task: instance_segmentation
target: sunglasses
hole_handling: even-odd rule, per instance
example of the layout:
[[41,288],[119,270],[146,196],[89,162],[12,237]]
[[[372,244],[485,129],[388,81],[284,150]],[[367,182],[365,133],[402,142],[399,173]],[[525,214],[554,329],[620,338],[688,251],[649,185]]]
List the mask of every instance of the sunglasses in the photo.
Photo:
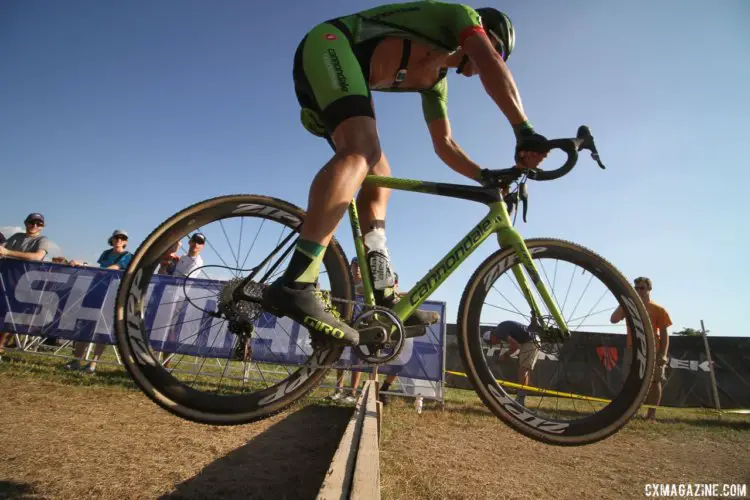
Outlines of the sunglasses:
[[39,221],[29,221],[25,223],[30,226],[35,226],[44,227],[44,223]]
[[648,291],[648,287],[646,286],[641,285],[633,287],[635,288],[633,289],[637,290],[643,290]]
[[112,237],[113,240],[120,240],[127,241],[128,239],[128,237],[121,235],[117,235]]

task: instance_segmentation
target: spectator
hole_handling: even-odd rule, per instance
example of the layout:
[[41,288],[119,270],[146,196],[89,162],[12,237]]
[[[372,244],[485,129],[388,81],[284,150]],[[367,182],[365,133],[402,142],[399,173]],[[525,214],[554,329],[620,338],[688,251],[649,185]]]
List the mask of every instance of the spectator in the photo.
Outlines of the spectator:
[[[483,336],[485,342],[491,345],[495,345],[505,340],[509,345],[509,349],[500,356],[500,361],[506,361],[512,354],[519,353],[518,383],[524,386],[529,386],[530,372],[533,370],[537,360],[538,349],[532,327],[513,321],[503,321],[493,329],[485,332]],[[521,405],[525,405],[525,400],[526,392],[524,388],[517,391],[516,401]]]
[[[126,250],[128,235],[124,230],[115,229],[107,241],[111,248],[103,251],[98,260],[98,264],[102,268],[117,270],[125,270],[132,258],[132,254]],[[74,353],[75,359],[66,364],[65,368],[71,370],[77,370],[81,369],[81,363],[86,351],[89,347],[91,343],[75,342]],[[86,373],[91,374],[95,373],[97,363],[107,346],[107,344],[96,343],[92,360],[83,369]]]
[[[0,258],[5,257],[31,261],[42,261],[52,247],[52,243],[44,236],[40,234],[45,224],[44,216],[39,213],[30,213],[24,221],[26,230],[25,234],[20,232],[12,235],[4,243],[0,243]],[[4,351],[4,347],[11,332],[4,332],[0,334],[0,356]]]
[[[646,277],[639,277],[634,280],[634,287],[647,309],[655,335],[656,357],[656,368],[649,393],[646,398],[645,404],[659,406],[662,394],[662,385],[666,380],[666,367],[668,359],[669,339],[667,328],[672,325],[671,318],[665,308],[651,301],[650,294],[652,290],[652,281]],[[630,367],[632,363],[632,335],[628,327],[625,355],[623,359],[623,367]],[[610,320],[613,324],[623,320],[625,316],[622,307],[618,306],[611,316]],[[647,419],[655,422],[655,408],[649,408],[647,412]]]
[[[342,399],[344,403],[354,403],[356,400],[356,395],[361,379],[362,372],[354,371],[351,372],[351,386],[349,395],[345,397],[344,386],[344,370],[336,369],[336,386],[333,393],[330,397],[331,401],[336,401]],[[364,293],[360,269],[357,257],[354,257],[350,264],[355,286],[355,297],[362,297]]]
[[156,274],[161,274],[172,275],[179,260],[178,252],[181,246],[179,239],[172,246],[167,249],[160,259],[160,264]]
[[194,233],[188,241],[189,247],[188,253],[179,258],[174,268],[173,273],[175,276],[184,277],[198,277],[197,273],[190,275],[203,266],[203,258],[199,255],[205,246],[206,240],[205,236],[201,233]]
[[51,262],[58,264],[62,264],[66,265],[69,264],[69,260],[62,256],[56,256],[58,257],[53,257],[51,260]]

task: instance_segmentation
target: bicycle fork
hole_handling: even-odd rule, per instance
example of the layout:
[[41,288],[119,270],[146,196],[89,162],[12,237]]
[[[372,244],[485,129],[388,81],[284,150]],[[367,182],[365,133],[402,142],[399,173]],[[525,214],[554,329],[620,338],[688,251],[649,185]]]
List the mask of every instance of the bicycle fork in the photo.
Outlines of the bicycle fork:
[[509,248],[513,249],[520,262],[512,265],[511,270],[516,279],[520,289],[531,309],[532,317],[532,323],[541,319],[544,315],[530,286],[526,274],[530,277],[532,282],[565,339],[570,336],[570,331],[561,313],[542,280],[533,261],[532,256],[523,239],[511,223],[510,216],[504,203],[500,202],[497,207],[491,207],[498,214],[497,229],[498,243],[502,249]]

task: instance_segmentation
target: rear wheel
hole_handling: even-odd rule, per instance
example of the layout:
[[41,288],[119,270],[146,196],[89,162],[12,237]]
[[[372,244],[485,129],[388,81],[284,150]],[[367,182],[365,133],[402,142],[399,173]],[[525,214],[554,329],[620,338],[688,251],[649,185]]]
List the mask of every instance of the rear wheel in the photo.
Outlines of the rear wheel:
[[[509,320],[528,325],[532,323],[530,309],[511,270],[520,261],[512,249],[499,250],[481,264],[466,286],[459,309],[459,347],[469,379],[482,400],[494,414],[517,431],[542,442],[559,445],[583,445],[603,439],[619,430],[637,411],[649,389],[655,364],[654,336],[648,314],[641,300],[629,283],[614,266],[590,250],[570,242],[550,239],[530,239],[526,243],[540,277],[562,314],[571,333],[568,339],[563,338],[557,324],[532,285],[532,289],[543,316],[528,351],[521,350],[518,362],[500,356],[506,349],[498,345],[488,345],[484,334],[503,321]],[[626,334],[634,331],[634,353],[629,366],[617,365],[618,350],[605,344],[609,338],[595,333]],[[601,374],[593,371],[591,362],[605,365],[605,376],[616,378],[616,382],[598,380]],[[610,316],[619,306],[624,312],[625,320],[616,324],[610,323]],[[531,356],[524,359],[527,372],[520,366],[523,356]],[[529,384],[523,384],[525,373],[530,375]],[[530,358],[537,364],[528,365]]]
[[[287,318],[278,318],[262,310],[258,303],[233,300],[233,291],[248,273],[255,273],[253,280],[262,285],[270,283],[283,273],[293,250],[305,214],[301,209],[281,200],[256,195],[230,195],[203,201],[176,214],[160,225],[139,247],[125,273],[118,291],[115,309],[115,328],[118,346],[127,370],[146,395],[163,408],[183,418],[207,424],[241,424],[265,418],[284,409],[316,387],[342,353],[342,347],[312,345],[306,329]],[[321,268],[320,286],[335,299],[353,300],[353,285],[346,257],[338,243],[333,239],[326,251]],[[197,232],[202,233],[206,241],[199,255],[203,263],[185,277],[158,274],[169,253],[184,242],[194,254],[194,242],[189,238]],[[352,306],[344,302],[333,302],[344,319],[351,320]]]

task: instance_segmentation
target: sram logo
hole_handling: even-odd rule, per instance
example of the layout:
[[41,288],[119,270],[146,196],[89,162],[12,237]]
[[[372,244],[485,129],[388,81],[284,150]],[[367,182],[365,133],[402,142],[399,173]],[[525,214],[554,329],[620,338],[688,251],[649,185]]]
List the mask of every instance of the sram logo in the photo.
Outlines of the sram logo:
[[235,214],[242,214],[261,215],[280,222],[294,225],[298,225],[302,222],[298,217],[294,215],[277,208],[265,205],[251,204],[240,204],[231,212]]
[[562,434],[571,424],[545,420],[528,412],[527,410],[512,400],[506,397],[499,392],[493,384],[488,384],[487,388],[490,392],[500,403],[506,411],[524,423],[542,431],[558,434]]
[[262,399],[257,403],[261,406],[266,405],[277,400],[290,393],[302,385],[313,373],[317,371],[319,367],[323,366],[323,362],[329,353],[329,350],[318,350],[313,356],[297,373],[297,377],[288,379],[276,386],[272,393]]
[[[519,257],[514,253],[503,259],[493,266],[484,279],[485,291],[489,291],[497,278],[508,269],[519,262]],[[528,249],[532,256],[537,253],[543,252],[548,249],[545,247],[536,247]]]

